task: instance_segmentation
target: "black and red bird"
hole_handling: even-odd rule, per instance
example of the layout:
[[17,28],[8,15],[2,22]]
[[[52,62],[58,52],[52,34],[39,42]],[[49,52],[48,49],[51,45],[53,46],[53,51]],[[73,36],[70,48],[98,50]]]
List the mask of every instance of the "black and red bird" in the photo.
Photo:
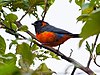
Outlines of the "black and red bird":
[[39,21],[35,21],[35,22],[31,24],[34,25],[35,29],[36,35],[37,40],[43,44],[44,45],[52,47],[59,46],[69,39],[72,38],[79,38],[79,34],[73,34],[65,30],[58,28],[55,27],[44,21],[41,20],[37,20]]

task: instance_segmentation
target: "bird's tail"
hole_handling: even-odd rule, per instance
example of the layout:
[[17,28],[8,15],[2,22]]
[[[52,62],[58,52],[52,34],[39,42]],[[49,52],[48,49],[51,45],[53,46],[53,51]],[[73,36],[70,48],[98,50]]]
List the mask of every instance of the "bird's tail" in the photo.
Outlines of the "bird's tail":
[[80,35],[78,34],[72,34],[71,36],[74,38],[80,38]]

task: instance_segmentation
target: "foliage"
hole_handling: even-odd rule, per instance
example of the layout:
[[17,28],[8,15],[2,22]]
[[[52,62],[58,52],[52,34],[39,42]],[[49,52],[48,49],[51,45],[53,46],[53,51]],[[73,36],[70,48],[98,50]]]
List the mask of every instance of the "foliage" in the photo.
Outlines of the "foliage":
[[45,63],[43,63],[37,68],[38,69],[34,71],[32,75],[52,75],[53,72],[49,69]]
[[[21,21],[27,14],[32,15],[38,20],[39,19],[37,11],[38,7],[40,7],[44,10],[43,13],[46,12],[54,2],[54,0],[0,0],[0,29],[4,29],[6,33],[11,34],[10,37],[11,35],[15,36],[15,39],[11,39],[11,43],[9,45],[9,49],[11,49],[13,45],[16,47],[15,50],[16,51],[14,55],[14,53],[5,53],[6,51],[7,45],[8,45],[3,37],[0,34],[0,75],[36,75],[52,75],[53,73],[53,71],[47,67],[48,66],[44,63],[41,64],[36,70],[30,69],[31,64],[32,65],[34,66],[35,64],[35,60],[38,60],[43,61],[49,58],[51,58],[59,60],[60,58],[54,53],[50,51],[44,49],[43,51],[39,46],[32,41],[36,41],[33,39],[29,39],[18,33],[23,31],[27,33],[28,32],[28,28],[27,25],[20,25],[22,26],[17,25],[17,22],[21,22]],[[82,39],[79,44],[79,46],[81,46],[84,40],[85,40],[91,36],[96,35],[97,35],[95,42],[90,45],[87,41],[86,43],[86,50],[89,51],[91,57],[92,57],[94,51],[96,53],[96,57],[98,55],[100,55],[100,42],[96,45],[97,40],[100,32],[100,24],[99,20],[100,16],[100,1],[98,0],[91,0],[87,2],[85,1],[87,0],[75,0],[76,6],[77,4],[80,8],[81,14],[77,19],[77,21],[81,21],[85,24],[84,25],[81,31],[80,36]],[[13,13],[19,11],[20,10],[22,10],[26,13],[20,18],[22,19],[18,20],[18,16]],[[9,9],[11,13],[7,13],[4,9],[5,8]],[[18,62],[18,66],[16,66],[16,62]],[[28,43],[23,41],[26,40],[28,41]],[[72,2],[72,0],[69,0],[69,2]],[[17,56],[17,55],[19,55],[18,59]],[[46,8],[47,10],[45,10]],[[96,51],[95,49],[96,47]],[[91,58],[90,59],[91,62]],[[43,17],[43,14],[42,15]],[[22,42],[19,42],[20,41]]]
[[[90,37],[91,36],[97,35],[96,36],[95,40],[91,45],[87,42],[89,41],[86,41],[86,50],[89,51],[90,55],[89,61],[88,62],[87,66],[88,68],[90,64],[92,59],[93,59],[95,64],[99,67],[100,67],[96,62],[96,58],[99,54],[100,56],[100,42],[97,44],[98,39],[100,31],[100,21],[99,23],[100,19],[99,21],[100,15],[100,1],[98,0],[88,0],[90,1],[82,0],[75,0],[76,3],[79,7],[80,5],[81,14],[77,19],[78,21],[82,21],[84,23],[84,27],[83,25],[80,35],[81,38],[82,36],[82,40],[80,40],[79,47],[82,45],[83,41]],[[96,55],[94,55],[95,52]],[[95,49],[96,47],[96,51]]]
[[[24,40],[20,35],[18,32],[22,32],[20,31],[26,32],[28,31],[28,27],[26,25],[20,26],[20,27],[16,25],[16,23],[18,19],[17,15],[13,14],[15,13],[12,13],[18,11],[22,9],[25,13],[30,15],[30,14],[34,16],[38,19],[39,19],[37,12],[37,8],[38,6],[42,8],[43,10],[45,7],[45,0],[0,0],[0,22],[1,28],[4,28],[6,32],[14,36],[15,36],[15,40],[11,40],[11,43],[9,45],[9,49],[11,49],[13,45],[16,46],[16,52],[15,54],[11,53],[5,54],[6,48],[6,44],[5,40],[1,35],[0,38],[0,75],[23,75],[29,73],[31,75],[37,74],[35,73],[39,71],[44,72],[48,72],[49,74],[47,75],[51,75],[52,73],[46,65],[45,63],[42,63],[39,68],[34,71],[30,69],[30,67],[32,64],[35,65],[35,60],[38,60],[43,61],[47,59],[48,58],[52,58],[59,59],[56,54],[51,54],[51,52],[46,50],[43,50],[39,49],[39,47],[35,44],[31,42],[34,40],[29,40],[27,39],[30,43],[23,42],[19,43],[20,40]],[[47,8],[48,8],[53,4],[54,0],[48,0],[47,3]],[[7,14],[5,10],[2,8],[6,8],[10,10],[12,12],[8,14]],[[16,62],[18,59],[18,65],[20,66],[16,66]],[[19,55],[21,56],[17,58],[17,55]],[[21,19],[20,20],[21,22]]]
[[[81,11],[81,15],[76,19],[79,21],[85,22],[84,23],[84,25],[81,31],[80,35],[82,38],[82,39],[79,44],[80,47],[81,45],[85,39],[89,38],[91,36],[96,35],[97,36],[95,40],[94,44],[91,45],[91,47],[88,43],[87,41],[86,43],[86,49],[91,53],[95,52],[94,51],[94,49],[96,45],[97,39],[99,35],[100,31],[100,21],[99,23],[100,19],[99,21],[100,15],[100,1],[96,0],[92,0],[88,1],[88,3],[85,2],[85,0],[75,0],[76,3],[79,7],[80,5]],[[96,48],[96,55],[99,55],[100,50],[99,47],[99,43]],[[91,49],[89,48],[92,47]]]

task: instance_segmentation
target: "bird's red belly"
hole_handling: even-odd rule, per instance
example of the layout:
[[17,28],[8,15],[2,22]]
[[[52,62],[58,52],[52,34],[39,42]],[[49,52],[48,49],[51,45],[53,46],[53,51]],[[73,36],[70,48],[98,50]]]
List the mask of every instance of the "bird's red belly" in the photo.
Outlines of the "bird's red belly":
[[66,34],[62,37],[58,39],[58,37],[54,34],[56,33],[50,32],[42,32],[44,33],[36,34],[36,39],[37,37],[38,41],[45,45],[50,46],[52,47],[57,46],[64,43],[64,42],[70,38],[70,36],[66,35]]

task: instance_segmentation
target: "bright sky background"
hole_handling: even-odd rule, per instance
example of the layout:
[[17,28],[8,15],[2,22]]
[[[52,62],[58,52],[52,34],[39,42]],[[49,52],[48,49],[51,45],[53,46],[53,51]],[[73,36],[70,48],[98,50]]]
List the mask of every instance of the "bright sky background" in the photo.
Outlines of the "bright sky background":
[[[45,20],[46,21],[50,24],[57,27],[61,28],[73,33],[80,33],[83,25],[81,22],[75,23],[77,22],[76,18],[80,15],[79,7],[73,2],[71,3],[67,2],[70,0],[55,0],[55,2],[50,8],[46,15]],[[89,59],[89,54],[85,49],[85,41],[80,49],[79,47],[78,49],[78,45],[80,40],[79,38],[73,38],[75,39],[71,39],[67,41],[63,44],[61,45],[60,50],[63,53],[67,56],[69,56],[72,48],[73,50],[73,52],[71,57],[82,64],[82,65],[86,66],[87,65],[88,57]],[[47,61],[43,61],[46,62],[47,66],[53,70],[53,71],[57,72],[57,75],[64,75],[65,70],[69,65],[73,65],[68,62],[62,59],[63,60],[49,59],[45,60]],[[22,24],[27,25],[28,25],[30,31],[34,33],[35,33],[34,31],[34,27],[30,24],[32,23],[37,20],[32,16],[30,18],[28,15],[22,20]],[[99,70],[100,72],[100,68],[96,67],[95,64],[94,65],[92,61],[91,64],[90,68],[94,70],[92,71],[95,71]],[[20,19],[20,18],[24,13],[21,11],[20,11],[16,13],[18,15],[19,19]],[[94,42],[94,38],[95,36],[93,37],[89,37],[91,38],[87,39],[91,45],[91,42]],[[38,67],[41,62],[42,61],[36,61],[35,69],[37,67]],[[39,10],[38,9],[40,16],[42,12],[42,10],[40,7]],[[0,34],[2,34],[2,36],[5,36],[4,32],[1,33],[0,31]],[[7,39],[9,38],[8,36],[10,35],[6,34],[7,37],[4,38]],[[71,72],[73,67],[67,71]],[[83,71],[77,70],[78,73],[81,72]],[[8,12],[6,13],[9,13],[9,10],[4,9]],[[9,51],[14,52],[13,48],[12,50]],[[14,38],[13,36],[11,37],[10,38]],[[25,36],[27,36],[26,33]],[[9,42],[10,41],[6,42],[9,43]],[[100,63],[100,61],[97,62]],[[85,75],[87,74],[82,74]],[[23,32],[22,34],[24,34]]]

